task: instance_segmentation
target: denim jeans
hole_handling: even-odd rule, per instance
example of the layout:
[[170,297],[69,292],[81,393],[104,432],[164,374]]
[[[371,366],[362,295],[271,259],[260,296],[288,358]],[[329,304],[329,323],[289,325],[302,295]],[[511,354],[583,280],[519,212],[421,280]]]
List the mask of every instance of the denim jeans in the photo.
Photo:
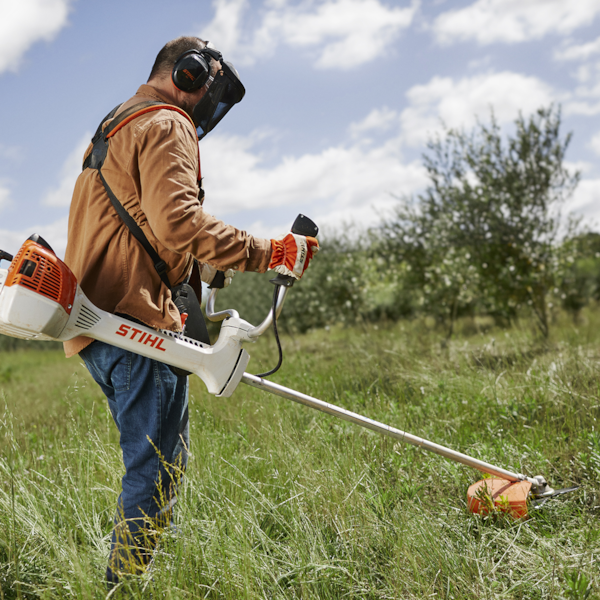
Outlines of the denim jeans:
[[150,559],[160,531],[170,524],[173,509],[176,499],[176,489],[187,464],[187,450],[189,441],[188,386],[187,376],[176,376],[167,365],[99,341],[95,341],[79,353],[90,373],[107,397],[110,410],[119,432],[125,472],[122,481],[122,489],[117,504],[107,576],[108,583],[116,583],[122,574],[142,572]]

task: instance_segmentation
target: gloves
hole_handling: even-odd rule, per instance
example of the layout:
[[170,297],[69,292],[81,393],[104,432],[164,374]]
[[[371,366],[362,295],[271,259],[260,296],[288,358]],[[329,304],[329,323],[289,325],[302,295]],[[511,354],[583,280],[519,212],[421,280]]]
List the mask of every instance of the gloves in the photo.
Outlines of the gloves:
[[[216,275],[219,271],[214,267],[208,264],[202,264],[201,275],[201,280],[210,286],[214,279]],[[224,272],[224,283],[223,287],[228,287],[232,281],[232,279],[235,273],[234,269],[229,269]]]
[[271,239],[272,255],[269,267],[279,273],[300,279],[314,255],[318,252],[319,248],[318,241],[313,237],[307,237],[300,235],[290,233],[279,239]]

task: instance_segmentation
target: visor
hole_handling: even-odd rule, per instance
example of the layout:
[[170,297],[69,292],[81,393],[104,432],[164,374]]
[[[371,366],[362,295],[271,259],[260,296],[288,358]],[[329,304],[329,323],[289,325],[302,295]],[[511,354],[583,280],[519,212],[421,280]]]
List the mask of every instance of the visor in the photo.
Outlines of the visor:
[[221,60],[222,69],[216,74],[214,80],[210,83],[207,91],[200,101],[196,104],[192,112],[192,116],[197,129],[198,140],[201,139],[214,128],[233,106],[241,101],[245,93],[245,89],[240,80],[237,72],[231,63]]

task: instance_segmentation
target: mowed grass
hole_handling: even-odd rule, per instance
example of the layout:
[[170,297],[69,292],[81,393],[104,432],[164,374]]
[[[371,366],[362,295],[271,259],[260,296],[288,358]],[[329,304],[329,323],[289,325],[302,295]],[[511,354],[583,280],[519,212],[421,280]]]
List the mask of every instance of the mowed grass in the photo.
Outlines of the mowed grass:
[[[467,513],[466,488],[481,477],[478,472],[242,384],[229,400],[209,396],[195,377],[191,385],[191,460],[180,490],[176,532],[165,534],[151,572],[132,597],[257,599],[426,598],[599,598],[600,590],[600,311],[586,313],[577,326],[565,319],[555,324],[549,342],[540,341],[527,321],[507,332],[467,320],[451,343],[440,344],[440,332],[425,321],[318,331],[295,337],[284,336],[284,367],[272,380],[509,469],[532,475],[544,474],[554,487],[581,486],[579,491],[548,503],[519,522],[499,515],[483,518]],[[101,598],[107,595],[103,581],[113,514],[122,471],[118,437],[102,395],[77,358],[65,360],[60,352],[19,351],[0,355],[0,598]],[[275,341],[266,335],[250,351],[249,373],[265,371],[276,363]]]

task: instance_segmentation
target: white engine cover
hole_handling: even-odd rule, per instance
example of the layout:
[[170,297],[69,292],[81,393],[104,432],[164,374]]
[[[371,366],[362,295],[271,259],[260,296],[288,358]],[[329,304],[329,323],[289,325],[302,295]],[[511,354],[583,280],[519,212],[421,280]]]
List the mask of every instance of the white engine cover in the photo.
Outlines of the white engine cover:
[[4,277],[0,291],[0,333],[9,336],[23,339],[38,340],[52,340],[58,338],[69,320],[69,316],[60,304],[33,291],[17,285],[5,288],[3,284],[6,277]]

